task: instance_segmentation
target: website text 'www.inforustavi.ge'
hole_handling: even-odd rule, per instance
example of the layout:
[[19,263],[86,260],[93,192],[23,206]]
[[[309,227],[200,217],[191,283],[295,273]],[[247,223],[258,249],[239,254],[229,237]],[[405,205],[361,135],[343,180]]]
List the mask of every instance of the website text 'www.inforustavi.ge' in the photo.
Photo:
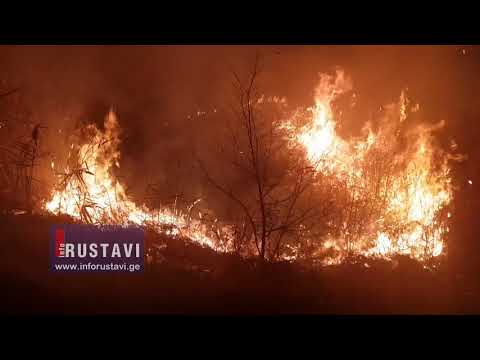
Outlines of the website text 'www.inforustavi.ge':
[[100,226],[77,224],[68,224],[64,225],[55,225],[51,227],[50,247],[51,270],[55,272],[140,272],[144,270],[144,234],[143,229],[136,227],[108,226]]

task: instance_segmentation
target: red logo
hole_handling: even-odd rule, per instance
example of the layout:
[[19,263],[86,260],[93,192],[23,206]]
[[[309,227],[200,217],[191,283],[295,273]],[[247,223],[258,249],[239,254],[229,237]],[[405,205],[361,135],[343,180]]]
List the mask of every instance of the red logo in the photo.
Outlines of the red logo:
[[55,238],[55,253],[56,257],[64,257],[65,255],[65,234],[64,229],[58,228],[56,229]]

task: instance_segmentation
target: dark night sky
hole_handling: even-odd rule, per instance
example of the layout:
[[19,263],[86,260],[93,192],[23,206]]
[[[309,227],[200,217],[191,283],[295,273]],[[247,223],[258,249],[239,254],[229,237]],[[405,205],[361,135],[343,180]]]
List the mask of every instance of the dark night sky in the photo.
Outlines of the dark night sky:
[[[129,183],[140,189],[148,177],[174,182],[188,174],[190,188],[197,192],[195,177],[185,160],[190,153],[192,141],[216,141],[208,138],[209,127],[218,126],[219,118],[188,116],[200,111],[226,108],[231,99],[232,69],[242,72],[251,64],[256,50],[260,50],[264,57],[264,70],[261,80],[261,88],[265,94],[285,96],[291,106],[311,104],[313,91],[317,82],[319,72],[331,72],[337,66],[341,67],[351,76],[358,99],[355,113],[346,118],[343,128],[351,132],[359,128],[379,106],[396,101],[402,89],[408,87],[412,101],[420,103],[426,121],[446,120],[447,125],[442,133],[445,140],[456,139],[462,152],[468,153],[470,159],[459,167],[457,178],[463,185],[467,178],[478,182],[478,152],[475,144],[480,137],[477,123],[480,112],[480,83],[476,77],[480,69],[480,47],[464,46],[203,46],[1,46],[0,51],[1,79],[21,89],[22,97],[31,109],[36,119],[52,129],[80,119],[100,122],[110,106],[115,108],[126,137],[123,149],[122,167]],[[472,214],[478,207],[475,202],[469,209]],[[466,194],[465,199],[472,198],[472,194]]]

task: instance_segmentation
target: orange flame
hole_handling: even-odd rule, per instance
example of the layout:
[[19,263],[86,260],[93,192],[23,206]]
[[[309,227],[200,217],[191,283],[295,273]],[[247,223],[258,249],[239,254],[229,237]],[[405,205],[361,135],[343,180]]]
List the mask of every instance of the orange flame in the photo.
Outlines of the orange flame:
[[[408,112],[418,112],[419,104],[409,109],[409,101],[402,92],[399,102],[385,107],[385,114],[376,132],[367,123],[361,137],[347,140],[337,135],[332,102],[352,88],[350,80],[340,70],[335,76],[322,75],[316,91],[314,107],[307,109],[307,124],[299,127],[293,125],[294,117],[284,125],[293,131],[292,141],[298,142],[304,146],[307,158],[320,176],[328,178],[335,191],[333,201],[338,209],[338,217],[315,254],[326,258],[325,264],[341,263],[350,255],[389,258],[396,254],[403,254],[424,262],[445,253],[445,239],[449,230],[447,220],[453,215],[447,210],[453,194],[447,155],[434,146],[433,131],[444,125],[408,127]],[[190,216],[193,205],[186,214],[170,207],[152,210],[145,205],[138,206],[127,195],[123,186],[113,175],[114,169],[119,167],[120,155],[118,148],[120,143],[118,122],[114,113],[110,111],[105,121],[104,132],[89,124],[87,130],[93,140],[71,146],[65,173],[59,175],[59,184],[44,207],[49,212],[67,214],[79,220],[94,223],[148,225],[171,236],[185,236],[198,243],[219,251],[231,251],[235,232],[228,225],[212,228],[205,223],[200,212],[196,220]],[[57,169],[59,165],[52,162],[52,169]]]
[[[315,105],[310,111],[312,120],[300,129],[294,139],[304,145],[307,156],[319,174],[333,177],[338,184],[344,184],[348,193],[346,202],[338,206],[352,206],[353,210],[363,212],[361,220],[348,215],[344,217],[344,223],[338,226],[340,234],[336,237],[330,236],[324,244],[324,249],[333,249],[337,255],[326,260],[328,264],[341,262],[348,254],[359,254],[369,256],[390,257],[395,254],[408,255],[419,260],[424,260],[441,255],[445,246],[445,236],[449,229],[441,215],[452,199],[452,188],[447,156],[433,146],[432,130],[442,127],[443,123],[433,127],[419,126],[407,133],[403,127],[408,115],[408,101],[403,92],[398,104],[389,105],[379,130],[375,133],[367,123],[363,137],[347,141],[338,136],[331,104],[341,94],[352,88],[342,71],[338,71],[335,77],[322,74],[315,98]],[[401,145],[402,136],[406,137],[406,145]],[[416,112],[420,106],[416,105],[411,111]],[[386,157],[383,162],[377,157]]]
[[83,144],[72,144],[67,167],[65,173],[58,175],[60,179],[58,188],[53,192],[51,198],[45,205],[45,209],[49,212],[67,214],[78,220],[94,223],[128,225],[128,224],[147,225],[158,231],[171,236],[183,236],[202,245],[218,250],[225,250],[210,234],[211,230],[199,221],[191,218],[188,214],[168,208],[153,210],[148,209],[145,205],[139,206],[129,199],[122,184],[117,181],[112,174],[114,168],[119,168],[120,153],[117,148],[120,143],[118,122],[112,110],[106,118],[104,125],[105,131],[101,131],[93,125],[87,126],[87,131],[93,134],[93,140]]

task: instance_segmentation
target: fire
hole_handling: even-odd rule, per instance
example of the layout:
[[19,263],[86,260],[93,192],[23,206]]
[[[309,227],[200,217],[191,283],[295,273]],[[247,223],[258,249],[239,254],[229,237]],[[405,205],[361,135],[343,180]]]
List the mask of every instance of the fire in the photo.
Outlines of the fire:
[[[340,95],[352,89],[350,83],[342,71],[338,71],[335,77],[323,74],[315,95],[315,106],[308,111],[309,121],[295,133],[294,140],[304,145],[308,159],[320,175],[331,179],[332,186],[344,189],[345,193],[335,199],[338,206],[344,209],[340,213],[341,222],[333,227],[338,231],[324,242],[324,250],[333,249],[336,255],[327,259],[327,263],[338,263],[350,255],[376,256],[388,258],[396,254],[407,255],[419,260],[426,260],[443,254],[445,246],[445,237],[449,230],[443,213],[452,199],[452,188],[447,156],[434,146],[432,131],[442,127],[443,123],[433,127],[419,126],[412,129],[408,127],[408,100],[402,92],[399,102],[386,107],[386,112],[376,132],[368,122],[363,131],[364,135],[348,141],[338,136],[331,103]],[[418,103],[410,110],[415,113],[419,107]],[[450,218],[449,211],[445,217]]]
[[118,121],[112,110],[106,117],[104,125],[105,130],[101,131],[94,125],[90,125],[85,129],[89,140],[79,144],[72,143],[65,172],[57,175],[59,179],[57,189],[53,191],[51,198],[45,205],[45,209],[52,213],[67,214],[80,221],[93,223],[148,226],[159,232],[172,236],[183,236],[202,245],[218,250],[225,249],[211,236],[212,229],[189,215],[176,209],[164,208],[151,210],[144,205],[138,206],[127,196],[124,186],[113,176],[113,170],[120,167],[120,153],[118,149],[120,142]]
[[[407,97],[402,93],[398,103],[384,107],[384,114],[377,127],[367,122],[360,137],[346,139],[339,136],[332,104],[340,96],[352,90],[351,81],[339,70],[335,76],[322,75],[316,91],[314,106],[299,112],[284,124],[291,131],[290,140],[303,145],[306,157],[314,169],[319,181],[315,186],[328,186],[333,215],[320,245],[313,255],[322,257],[325,264],[335,264],[357,255],[388,259],[397,254],[406,255],[421,261],[427,261],[445,253],[448,222],[452,215],[449,205],[454,195],[447,154],[435,146],[433,132],[442,127],[443,123],[431,126],[409,124],[409,114],[418,112],[419,104],[410,107]],[[114,176],[115,169],[120,168],[120,131],[116,115],[111,111],[105,119],[103,132],[94,125],[86,127],[87,140],[72,142],[65,171],[57,174],[58,184],[44,208],[49,212],[67,214],[83,222],[110,224],[133,224],[151,227],[170,236],[183,236],[218,251],[232,251],[235,233],[232,227],[215,220],[214,226],[208,224],[201,211],[192,211],[196,202],[185,212],[170,208],[150,209],[145,205],[138,205],[127,195],[124,187]],[[289,260],[297,258],[300,248],[290,249],[296,255],[282,258]],[[52,161],[51,167],[55,172],[60,166]],[[192,218],[191,213],[198,213],[198,217]]]

